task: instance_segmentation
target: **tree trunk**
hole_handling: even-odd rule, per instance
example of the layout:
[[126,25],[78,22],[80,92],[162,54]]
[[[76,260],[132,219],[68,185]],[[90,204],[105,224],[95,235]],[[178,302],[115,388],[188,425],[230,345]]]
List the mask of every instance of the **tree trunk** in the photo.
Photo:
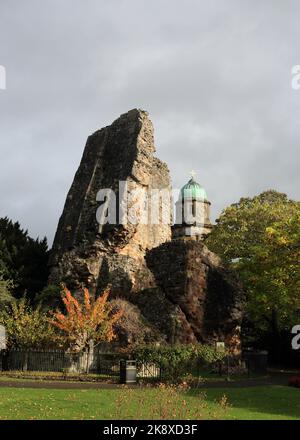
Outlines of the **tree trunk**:
[[91,359],[94,349],[94,344],[92,340],[88,343],[87,351],[86,366],[86,374],[90,373],[89,372],[90,367]]
[[271,333],[272,341],[271,345],[272,349],[272,358],[276,365],[280,364],[281,360],[281,334],[279,329],[278,320],[278,313],[276,309],[272,309],[271,322]]

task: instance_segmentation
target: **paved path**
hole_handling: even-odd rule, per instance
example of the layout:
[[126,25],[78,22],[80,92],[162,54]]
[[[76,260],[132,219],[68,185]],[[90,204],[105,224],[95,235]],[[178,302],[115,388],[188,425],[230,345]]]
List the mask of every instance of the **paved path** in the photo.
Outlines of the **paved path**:
[[[0,387],[27,388],[52,389],[115,389],[123,387],[121,384],[114,383],[94,382],[77,382],[65,381],[61,381],[31,380],[27,379],[23,380],[0,380]],[[132,385],[129,387],[136,388],[142,388],[138,385]]]
[[[33,380],[28,379],[20,380],[10,380],[9,378],[6,380],[0,380],[0,387],[27,388],[50,389],[117,389],[123,386],[116,383],[92,382],[80,382]],[[287,385],[288,379],[292,374],[272,374],[268,376],[260,378],[250,378],[232,381],[207,381],[202,383],[198,388],[241,388],[262,386],[281,385]],[[141,389],[144,387],[137,385],[130,385],[131,388]]]

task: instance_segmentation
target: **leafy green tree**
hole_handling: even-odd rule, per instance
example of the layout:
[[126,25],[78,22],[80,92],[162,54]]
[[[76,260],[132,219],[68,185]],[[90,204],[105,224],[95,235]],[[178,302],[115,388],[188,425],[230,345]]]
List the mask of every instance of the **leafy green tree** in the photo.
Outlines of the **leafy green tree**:
[[28,236],[28,232],[23,230],[18,222],[13,222],[6,217],[0,219],[0,270],[3,274],[4,279],[12,280],[14,285],[12,292],[15,298],[21,298],[26,291],[27,298],[33,300],[36,294],[42,290],[46,284],[48,276],[48,247],[46,238],[35,240]]
[[0,324],[4,325],[6,329],[8,348],[20,348],[27,349],[44,347],[55,345],[56,339],[56,334],[53,328],[49,323],[47,319],[47,315],[41,311],[39,307],[34,308],[30,305],[28,300],[25,297],[18,300],[14,300],[2,310],[0,312]]
[[0,310],[1,310],[7,305],[12,302],[14,298],[11,294],[11,292],[13,288],[13,283],[11,280],[7,280],[4,278],[2,273],[0,271]]
[[288,199],[286,195],[270,190],[263,193],[253,198],[243,198],[223,211],[212,232],[206,239],[206,243],[210,249],[219,254],[240,276],[243,281],[247,296],[247,316],[257,329],[271,332],[277,342],[282,330],[286,330],[299,321],[300,315],[300,270],[299,266],[300,256],[300,203]]

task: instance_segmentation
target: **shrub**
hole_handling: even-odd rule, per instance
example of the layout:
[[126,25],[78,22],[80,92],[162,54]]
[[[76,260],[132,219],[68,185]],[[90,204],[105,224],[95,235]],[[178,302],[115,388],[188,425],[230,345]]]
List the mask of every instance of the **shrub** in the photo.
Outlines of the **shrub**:
[[227,350],[219,351],[213,346],[198,344],[178,344],[173,346],[164,344],[166,345],[149,345],[137,347],[133,354],[138,362],[149,363],[160,365],[163,375],[164,380],[168,381],[177,382],[187,373],[197,366],[198,363],[209,365],[222,360],[227,354]]
[[61,295],[63,288],[62,286],[57,285],[53,284],[49,284],[38,294],[36,295],[35,299],[35,303],[40,305],[42,309],[46,311],[55,309],[56,308],[61,308],[63,307],[63,303],[61,299]]

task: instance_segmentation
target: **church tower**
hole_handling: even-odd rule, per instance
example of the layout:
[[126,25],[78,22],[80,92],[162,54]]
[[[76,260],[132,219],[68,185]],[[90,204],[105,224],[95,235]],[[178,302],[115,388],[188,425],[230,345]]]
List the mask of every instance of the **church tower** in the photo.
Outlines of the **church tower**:
[[212,226],[210,220],[210,206],[211,204],[208,200],[206,192],[204,188],[200,184],[195,181],[194,176],[195,173],[192,173],[192,178],[181,188],[178,200],[176,203],[176,216],[175,223],[172,228],[172,237],[177,238],[184,237],[196,240],[201,240],[203,236],[211,232]]

